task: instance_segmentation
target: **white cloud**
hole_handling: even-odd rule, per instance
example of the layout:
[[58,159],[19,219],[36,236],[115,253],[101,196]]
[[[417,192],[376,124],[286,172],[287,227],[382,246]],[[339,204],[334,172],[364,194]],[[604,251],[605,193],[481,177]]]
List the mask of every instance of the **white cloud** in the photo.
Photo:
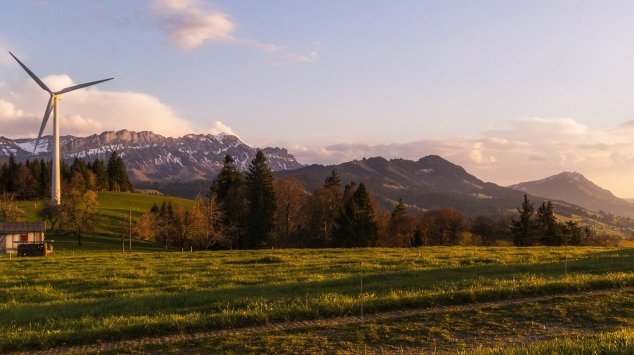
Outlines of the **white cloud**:
[[303,63],[308,63],[313,62],[318,59],[318,55],[317,51],[314,51],[314,50],[309,53],[304,55],[302,54],[295,53],[289,52],[285,54],[285,58],[290,61],[294,62]]
[[364,157],[381,156],[388,158],[403,158],[416,160],[427,155],[436,154],[464,167],[467,171],[484,180],[506,185],[523,181],[538,179],[564,171],[578,171],[599,185],[607,188],[619,196],[634,197],[634,186],[630,183],[634,172],[634,123],[630,121],[610,130],[592,132],[584,125],[570,118],[547,118],[534,117],[510,120],[505,128],[484,131],[472,137],[453,137],[429,139],[406,143],[372,145],[360,143],[347,143],[314,148],[299,146],[292,146],[288,149],[303,163],[313,163],[318,162],[326,164],[339,163]]
[[262,42],[254,39],[242,38],[234,34],[238,27],[228,14],[217,11],[208,10],[203,2],[199,0],[151,0],[149,9],[151,14],[158,22],[161,29],[167,37],[168,41],[183,49],[190,50],[197,49],[210,42],[227,42],[247,46],[266,53],[275,54],[277,59],[290,62],[301,63],[311,63],[318,59],[317,51],[313,50],[306,54],[297,53],[282,46],[274,43]]
[[201,46],[208,41],[224,41],[232,39],[232,34],[235,30],[236,26],[227,14],[221,12],[206,10],[202,1],[196,0],[152,0],[150,7],[151,12],[160,22],[161,28],[166,34],[169,41],[182,48],[187,49],[193,49]]
[[237,135],[233,130],[232,128],[225,124],[221,121],[214,121],[211,128],[209,131],[210,134],[216,135],[224,133],[225,134],[233,135],[237,136]]
[[[107,91],[106,83],[96,86],[74,91],[63,96],[60,105],[60,134],[83,136],[110,130],[128,129],[138,131],[145,130],[168,136],[178,136],[188,134],[199,130],[187,120],[177,114],[174,110],[154,96],[136,92],[119,92]],[[44,92],[29,78],[24,81],[13,85],[0,86],[0,96],[8,99],[0,99],[0,120],[1,134],[11,138],[32,137],[37,135],[48,98],[48,94]],[[68,75],[51,75],[42,79],[53,91],[75,84]],[[44,134],[50,134],[52,128],[50,119]],[[15,89],[8,92],[9,86]]]

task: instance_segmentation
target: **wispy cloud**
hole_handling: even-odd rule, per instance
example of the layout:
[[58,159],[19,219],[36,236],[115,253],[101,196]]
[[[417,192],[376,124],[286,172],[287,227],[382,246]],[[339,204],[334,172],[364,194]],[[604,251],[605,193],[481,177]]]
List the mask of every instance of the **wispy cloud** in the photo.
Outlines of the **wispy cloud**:
[[300,53],[290,50],[279,44],[264,42],[255,39],[238,37],[235,33],[238,26],[231,16],[223,12],[208,9],[205,3],[199,0],[150,0],[150,15],[157,20],[161,29],[165,34],[169,42],[185,50],[193,50],[201,47],[209,43],[230,43],[242,45],[254,48],[265,53],[275,54],[276,58],[291,62],[302,63],[314,62],[318,57],[317,51],[313,50],[305,54]]
[[571,118],[557,118],[529,117],[509,121],[505,127],[483,131],[474,136],[436,138],[404,143],[383,144],[346,143],[314,148],[299,146],[289,146],[290,151],[302,162],[307,163],[319,162],[328,164],[375,156],[382,156],[386,158],[403,158],[416,160],[426,155],[437,154],[465,167],[468,171],[483,179],[505,185],[544,177],[564,171],[579,171],[598,183],[625,197],[634,196],[634,188],[631,184],[631,177],[634,172],[634,122],[630,121],[611,129],[600,131],[590,131],[586,126]]

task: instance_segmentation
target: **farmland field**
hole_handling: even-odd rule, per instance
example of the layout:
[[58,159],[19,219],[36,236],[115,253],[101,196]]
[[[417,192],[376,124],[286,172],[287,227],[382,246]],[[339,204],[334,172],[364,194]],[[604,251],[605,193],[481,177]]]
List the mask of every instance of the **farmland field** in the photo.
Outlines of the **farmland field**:
[[[75,248],[44,258],[0,259],[0,352],[44,348],[254,326],[298,320],[324,319],[359,314],[362,306],[366,315],[402,309],[433,309],[440,306],[463,305],[512,300],[541,295],[559,296],[551,300],[460,312],[447,311],[425,316],[352,325],[309,328],[299,331],[264,332],[256,336],[228,335],[219,343],[217,338],[199,340],[194,345],[173,341],[162,345],[161,351],[192,347],[203,352],[215,352],[319,350],[327,339],[331,351],[351,349],[425,349],[433,339],[434,348],[450,351],[473,349],[476,342],[495,352],[499,346],[521,346],[555,347],[568,345],[548,342],[552,337],[576,336],[577,344],[597,339],[619,342],[631,347],[634,298],[630,288],[634,286],[634,249],[612,248],[521,248],[433,247],[409,249],[305,249],[182,253],[152,251],[144,251],[122,254],[104,247],[99,251]],[[611,291],[596,297],[573,297],[590,290]],[[572,324],[581,325],[575,332],[565,332]],[[156,345],[148,348],[141,346],[138,351],[157,351]]]

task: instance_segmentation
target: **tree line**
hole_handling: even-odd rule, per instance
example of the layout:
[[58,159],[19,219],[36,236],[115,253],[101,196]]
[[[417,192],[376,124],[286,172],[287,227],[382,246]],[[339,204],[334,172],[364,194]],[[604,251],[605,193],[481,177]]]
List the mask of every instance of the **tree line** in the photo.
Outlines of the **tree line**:
[[[116,152],[112,152],[107,162],[97,159],[87,162],[83,159],[76,157],[70,165],[64,161],[60,161],[61,184],[63,190],[79,189],[97,191],[133,191],[133,187],[129,180],[124,162]],[[18,162],[12,153],[8,160],[0,165],[0,193],[12,194],[17,200],[47,199],[50,195],[52,172],[52,162],[41,160],[28,160],[24,163]]]
[[617,237],[599,236],[590,227],[582,227],[571,221],[562,224],[556,221],[552,204],[545,201],[536,213],[531,211],[532,205],[525,196],[524,205],[517,210],[516,216],[504,216],[496,219],[486,216],[466,218],[457,210],[452,208],[424,211],[405,205],[401,199],[391,211],[384,210],[363,183],[350,182],[344,185],[334,169],[320,187],[310,192],[294,177],[274,178],[262,152],[258,152],[243,175],[230,155],[225,156],[222,169],[212,182],[206,195],[198,198],[192,207],[185,207],[166,202],[156,205],[139,219],[133,228],[137,238],[155,240],[167,246],[202,249],[242,249],[300,247],[320,248],[331,247],[408,247],[442,245],[512,245],[523,246],[546,245],[605,245],[617,243]]

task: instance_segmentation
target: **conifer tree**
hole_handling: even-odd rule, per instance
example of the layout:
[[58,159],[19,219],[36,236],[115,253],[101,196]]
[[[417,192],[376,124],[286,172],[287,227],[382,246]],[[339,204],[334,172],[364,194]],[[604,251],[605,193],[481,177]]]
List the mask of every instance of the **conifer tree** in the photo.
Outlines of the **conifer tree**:
[[92,172],[95,174],[95,189],[98,191],[104,191],[108,189],[108,175],[105,167],[103,161],[99,159],[95,159],[91,167]]
[[512,219],[511,231],[514,239],[514,244],[517,246],[527,246],[534,245],[535,241],[535,223],[533,219],[534,211],[533,204],[528,199],[526,194],[524,194],[524,201],[523,199],[522,207],[517,209],[519,213],[519,220]]
[[108,186],[108,191],[133,191],[133,188],[128,178],[126,168],[122,158],[118,156],[117,152],[113,151],[110,156],[107,166]]
[[225,234],[231,244],[230,247],[242,248],[247,247],[242,245],[246,231],[246,219],[247,207],[245,185],[244,178],[236,166],[234,159],[229,155],[225,155],[223,162],[223,167],[211,184],[209,196],[214,196],[220,207],[222,214],[222,222]]
[[369,195],[363,183],[357,185],[352,183],[346,186],[344,193],[344,207],[342,213],[338,219],[338,227],[335,233],[335,238],[338,246],[347,247],[360,247],[375,246],[378,239],[378,226],[375,219],[375,212]]
[[210,189],[210,195],[215,195],[220,202],[224,202],[228,198],[233,197],[232,194],[236,191],[232,191],[236,188],[244,185],[244,178],[236,166],[234,160],[230,155],[226,155],[223,160],[223,166],[220,172],[212,182]]
[[332,174],[325,178],[324,186],[325,188],[340,187],[340,182],[341,182],[340,178],[334,169],[333,169],[331,173]]
[[543,202],[538,209],[537,214],[538,228],[542,244],[547,245],[561,245],[563,242],[563,237],[561,229],[556,219],[551,201]]
[[404,247],[409,246],[416,228],[414,218],[407,213],[407,208],[400,198],[398,203],[390,214],[390,216],[387,227],[387,233],[383,233],[380,239],[380,246],[395,247]]
[[248,203],[246,248],[255,248],[267,246],[274,226],[274,214],[276,206],[275,193],[273,187],[273,177],[263,152],[259,150],[249,166],[246,176],[246,194]]

